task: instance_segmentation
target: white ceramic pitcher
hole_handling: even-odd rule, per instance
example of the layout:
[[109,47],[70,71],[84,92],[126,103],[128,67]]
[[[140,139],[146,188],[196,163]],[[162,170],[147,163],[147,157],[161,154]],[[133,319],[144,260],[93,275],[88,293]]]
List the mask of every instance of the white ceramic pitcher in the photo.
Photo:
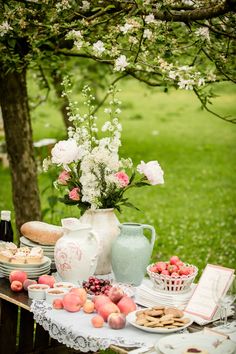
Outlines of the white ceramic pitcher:
[[94,232],[89,224],[83,224],[76,218],[66,218],[61,220],[62,226],[64,231],[63,235],[56,243],[54,251],[55,262],[57,271],[62,280],[72,282],[81,285],[83,281],[88,279],[88,277],[94,274],[97,264],[100,243],[96,233]]

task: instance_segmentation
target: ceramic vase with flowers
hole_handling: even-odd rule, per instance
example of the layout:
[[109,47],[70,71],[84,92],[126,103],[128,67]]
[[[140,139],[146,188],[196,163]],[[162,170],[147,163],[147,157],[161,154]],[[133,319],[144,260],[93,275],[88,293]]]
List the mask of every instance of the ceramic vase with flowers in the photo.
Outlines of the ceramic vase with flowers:
[[65,195],[59,200],[66,204],[79,207],[82,215],[80,221],[92,224],[93,229],[99,236],[101,240],[101,247],[95,274],[108,274],[111,270],[111,251],[112,243],[119,232],[119,222],[113,210],[121,211],[121,207],[125,206],[137,209],[128,199],[125,194],[129,189],[138,187],[155,185],[164,183],[162,169],[157,161],[141,162],[135,170],[131,158],[119,158],[119,150],[121,143],[121,133],[122,127],[118,118],[121,111],[120,107],[121,103],[116,97],[116,88],[112,87],[107,94],[112,96],[108,106],[103,111],[109,117],[99,132],[96,121],[97,117],[93,114],[95,97],[91,93],[91,89],[86,85],[83,90],[84,105],[88,107],[88,112],[82,114],[76,104],[70,100],[70,83],[67,78],[63,82],[65,89],[63,95],[66,95],[69,101],[69,120],[73,122],[73,126],[68,129],[68,139],[58,142],[51,151],[51,157],[44,160],[44,170],[48,170],[50,165],[57,165],[61,170],[57,179],[54,183],[57,189],[63,189]]

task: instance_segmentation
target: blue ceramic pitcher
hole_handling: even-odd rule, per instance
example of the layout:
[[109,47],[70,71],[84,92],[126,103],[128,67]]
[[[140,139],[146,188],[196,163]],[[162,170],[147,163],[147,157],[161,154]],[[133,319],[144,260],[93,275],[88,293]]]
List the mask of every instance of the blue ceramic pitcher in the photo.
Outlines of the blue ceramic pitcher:
[[[149,264],[156,236],[155,230],[152,226],[135,223],[124,223],[119,226],[120,228],[120,233],[117,238],[114,242],[112,246],[112,269],[115,276],[116,281],[126,283],[130,283],[136,286],[140,285],[143,279],[146,272],[146,268]],[[144,235],[142,230],[147,229],[151,231],[151,242]]]

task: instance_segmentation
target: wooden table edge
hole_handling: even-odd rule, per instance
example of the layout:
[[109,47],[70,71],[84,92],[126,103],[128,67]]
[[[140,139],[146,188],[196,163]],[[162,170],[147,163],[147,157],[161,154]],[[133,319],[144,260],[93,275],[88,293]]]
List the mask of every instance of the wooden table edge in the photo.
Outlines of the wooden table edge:
[[12,298],[4,294],[0,293],[0,299],[2,299],[14,304],[29,311],[30,311],[30,306],[27,305]]

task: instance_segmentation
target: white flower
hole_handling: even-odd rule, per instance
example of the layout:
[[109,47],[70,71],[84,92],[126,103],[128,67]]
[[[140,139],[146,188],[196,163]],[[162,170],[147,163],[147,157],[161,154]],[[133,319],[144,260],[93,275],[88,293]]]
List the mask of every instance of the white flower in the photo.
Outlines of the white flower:
[[97,41],[97,42],[93,44],[93,49],[98,55],[102,54],[105,50],[104,43],[100,40]]
[[193,80],[189,80],[181,78],[180,77],[180,81],[178,83],[179,88],[188,90],[192,90],[193,88],[193,84],[194,84]]
[[74,161],[76,161],[81,157],[81,153],[79,148],[77,145],[76,141],[73,139],[69,139],[67,140],[59,141],[53,148],[51,152],[52,158],[52,163],[59,164],[57,165],[65,164],[69,164]]
[[114,70],[117,71],[124,71],[126,67],[127,67],[129,63],[128,64],[127,59],[125,55],[122,55],[116,59],[115,64]]
[[72,30],[68,32],[66,36],[66,39],[72,39],[76,40],[84,38],[83,37],[81,31],[77,30]]
[[204,86],[205,84],[205,79],[203,78],[199,78],[198,82],[198,86]]
[[124,26],[120,26],[120,31],[124,33],[125,34],[134,27],[132,26],[134,25],[127,23],[126,22]]
[[209,29],[206,27],[202,27],[198,28],[195,32],[196,36],[201,37],[204,39],[208,40],[210,43],[210,38]]
[[104,111],[104,113],[109,114],[113,111],[109,108],[105,108]]
[[51,166],[51,162],[50,158],[45,158],[43,161],[43,165],[42,168],[43,166],[43,171],[46,172],[48,171],[50,164]]
[[80,50],[81,49],[83,45],[83,41],[79,40],[81,41],[74,41],[74,46],[78,49],[76,50]]
[[148,24],[152,23],[156,23],[156,21],[154,15],[151,13],[145,17],[145,22]]
[[140,161],[142,162],[137,166],[137,171],[142,174],[144,174],[147,178],[151,185],[164,184],[164,180],[163,177],[164,173],[159,164],[157,161],[150,161],[146,163],[144,161]]
[[145,29],[143,35],[143,37],[148,39],[149,41],[151,39],[153,34],[151,30],[147,29]]
[[170,71],[168,75],[170,79],[171,79],[175,80],[178,75],[175,71]]
[[120,108],[117,108],[115,111],[116,114],[120,114],[122,112]]
[[90,8],[90,3],[87,1],[82,1],[82,10],[85,11],[89,10]]
[[8,31],[13,30],[13,29],[6,20],[5,22],[3,22],[0,26],[0,36],[3,37]]

